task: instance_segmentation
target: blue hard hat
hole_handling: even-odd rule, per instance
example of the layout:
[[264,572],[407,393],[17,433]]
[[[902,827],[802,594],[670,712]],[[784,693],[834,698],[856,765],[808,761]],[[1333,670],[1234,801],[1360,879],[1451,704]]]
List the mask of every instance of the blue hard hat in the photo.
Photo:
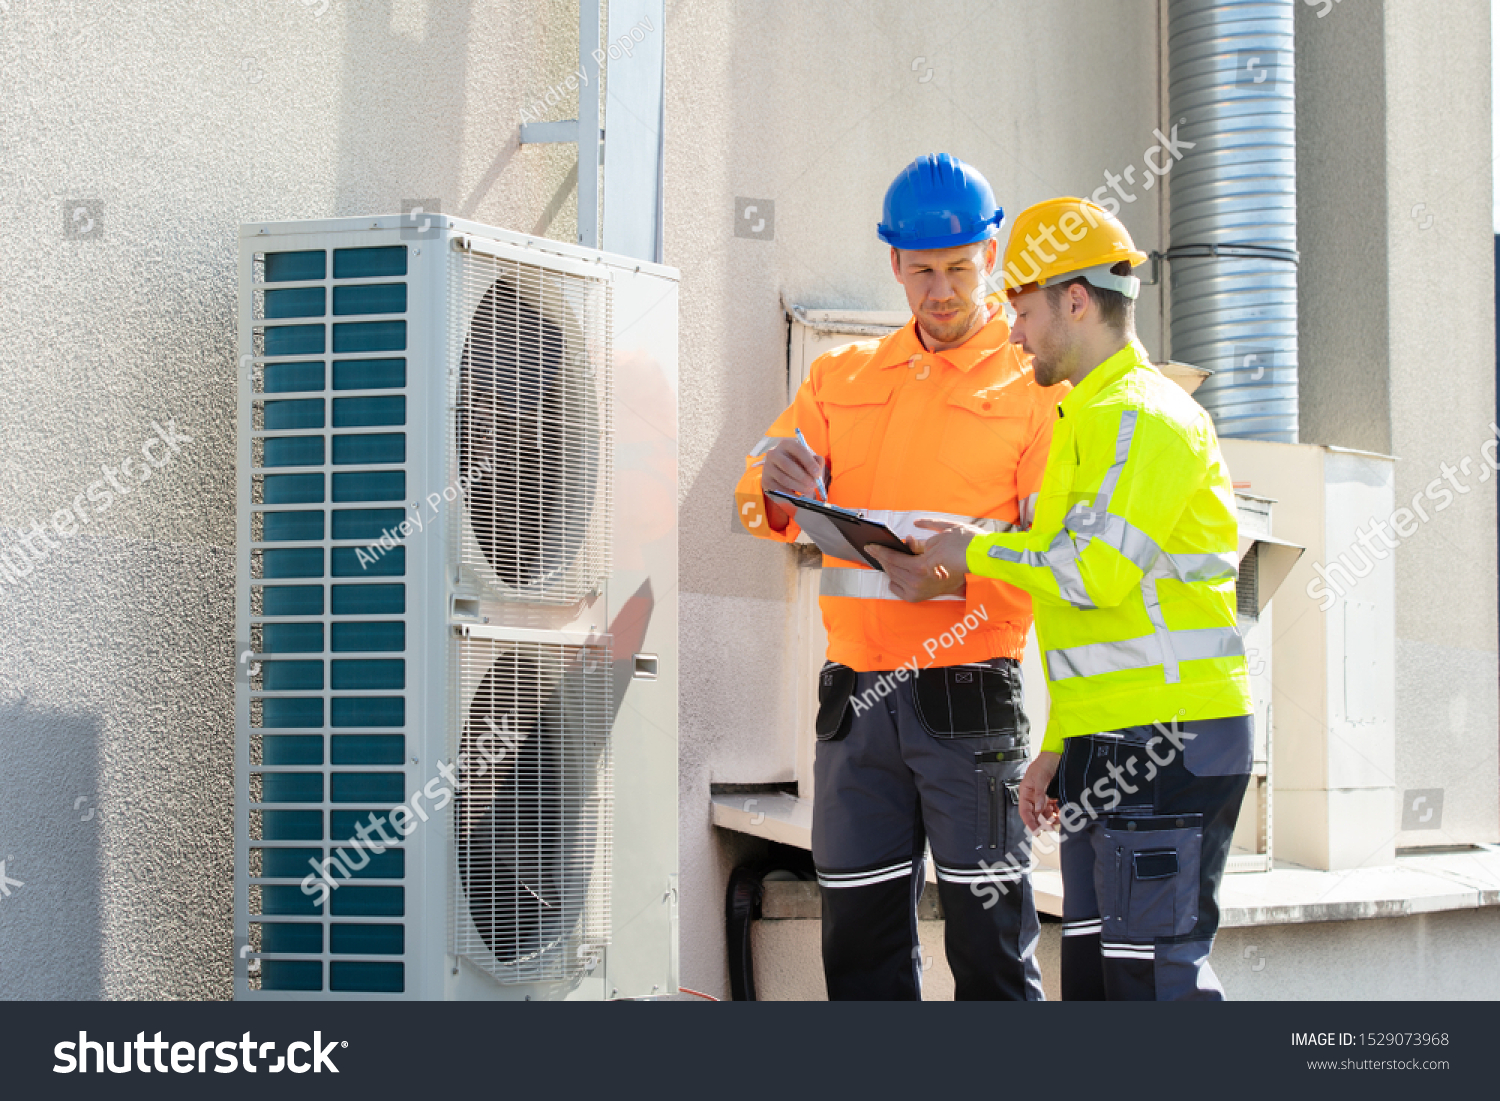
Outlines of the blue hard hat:
[[910,163],[889,186],[884,199],[883,220],[876,230],[882,240],[895,248],[910,250],[943,249],[996,237],[1005,215],[998,205],[991,186],[977,169],[945,153],[924,155]]

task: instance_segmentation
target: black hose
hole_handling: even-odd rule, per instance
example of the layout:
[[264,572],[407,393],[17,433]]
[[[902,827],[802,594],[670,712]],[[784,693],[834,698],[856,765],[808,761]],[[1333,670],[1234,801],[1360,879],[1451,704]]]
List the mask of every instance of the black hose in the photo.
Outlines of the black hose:
[[763,878],[769,868],[764,861],[736,867],[729,877],[726,904],[726,929],[731,997],[735,1001],[756,1001],[751,930],[753,922],[762,916]]

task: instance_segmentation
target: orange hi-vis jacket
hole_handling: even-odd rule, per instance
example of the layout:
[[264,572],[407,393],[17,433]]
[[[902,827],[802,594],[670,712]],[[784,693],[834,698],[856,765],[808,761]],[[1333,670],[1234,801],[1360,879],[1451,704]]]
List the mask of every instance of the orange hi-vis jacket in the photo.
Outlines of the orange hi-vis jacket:
[[[1009,328],[992,297],[990,322],[964,345],[936,353],[927,351],[917,334],[915,319],[888,337],[851,344],[818,357],[790,407],[781,414],[749,456],[735,496],[741,522],[752,535],[781,542],[793,542],[800,531],[794,518],[782,532],[771,527],[760,482],[764,451],[801,430],[809,446],[829,462],[828,500],[884,523],[900,537],[930,538],[935,532],[914,526],[922,518],[963,520],[997,533],[1026,527],[1042,479],[1058,400],[1069,390],[1066,384],[1045,389],[1035,383],[1027,356],[1009,342]],[[884,572],[824,555],[819,601],[829,638],[828,659],[862,671],[956,665],[998,657],[1021,658],[1032,619],[1030,597],[1007,583],[969,574],[965,592],[913,603],[894,597]]]

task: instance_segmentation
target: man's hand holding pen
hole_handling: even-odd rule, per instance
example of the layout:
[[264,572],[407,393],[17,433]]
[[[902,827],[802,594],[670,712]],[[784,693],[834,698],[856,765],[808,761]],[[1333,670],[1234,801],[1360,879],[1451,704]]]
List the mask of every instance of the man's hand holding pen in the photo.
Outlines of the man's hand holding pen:
[[[828,461],[814,451],[800,438],[800,434],[796,437],[782,439],[765,453],[761,483],[763,491],[775,490],[800,496],[816,498],[820,485],[826,486],[830,468]],[[766,512],[772,528],[778,531],[785,530],[792,512],[775,499],[767,496],[765,500]],[[821,499],[827,500],[825,492]]]

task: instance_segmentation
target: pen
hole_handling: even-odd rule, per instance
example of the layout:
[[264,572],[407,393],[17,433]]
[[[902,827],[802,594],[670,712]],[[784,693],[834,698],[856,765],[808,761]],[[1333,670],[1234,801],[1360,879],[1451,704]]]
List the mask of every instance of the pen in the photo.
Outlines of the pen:
[[[823,502],[828,503],[828,496],[821,475],[815,479],[815,486],[820,495]],[[807,442],[799,426],[795,431],[796,436],[802,444],[808,451],[816,456],[816,454]]]

